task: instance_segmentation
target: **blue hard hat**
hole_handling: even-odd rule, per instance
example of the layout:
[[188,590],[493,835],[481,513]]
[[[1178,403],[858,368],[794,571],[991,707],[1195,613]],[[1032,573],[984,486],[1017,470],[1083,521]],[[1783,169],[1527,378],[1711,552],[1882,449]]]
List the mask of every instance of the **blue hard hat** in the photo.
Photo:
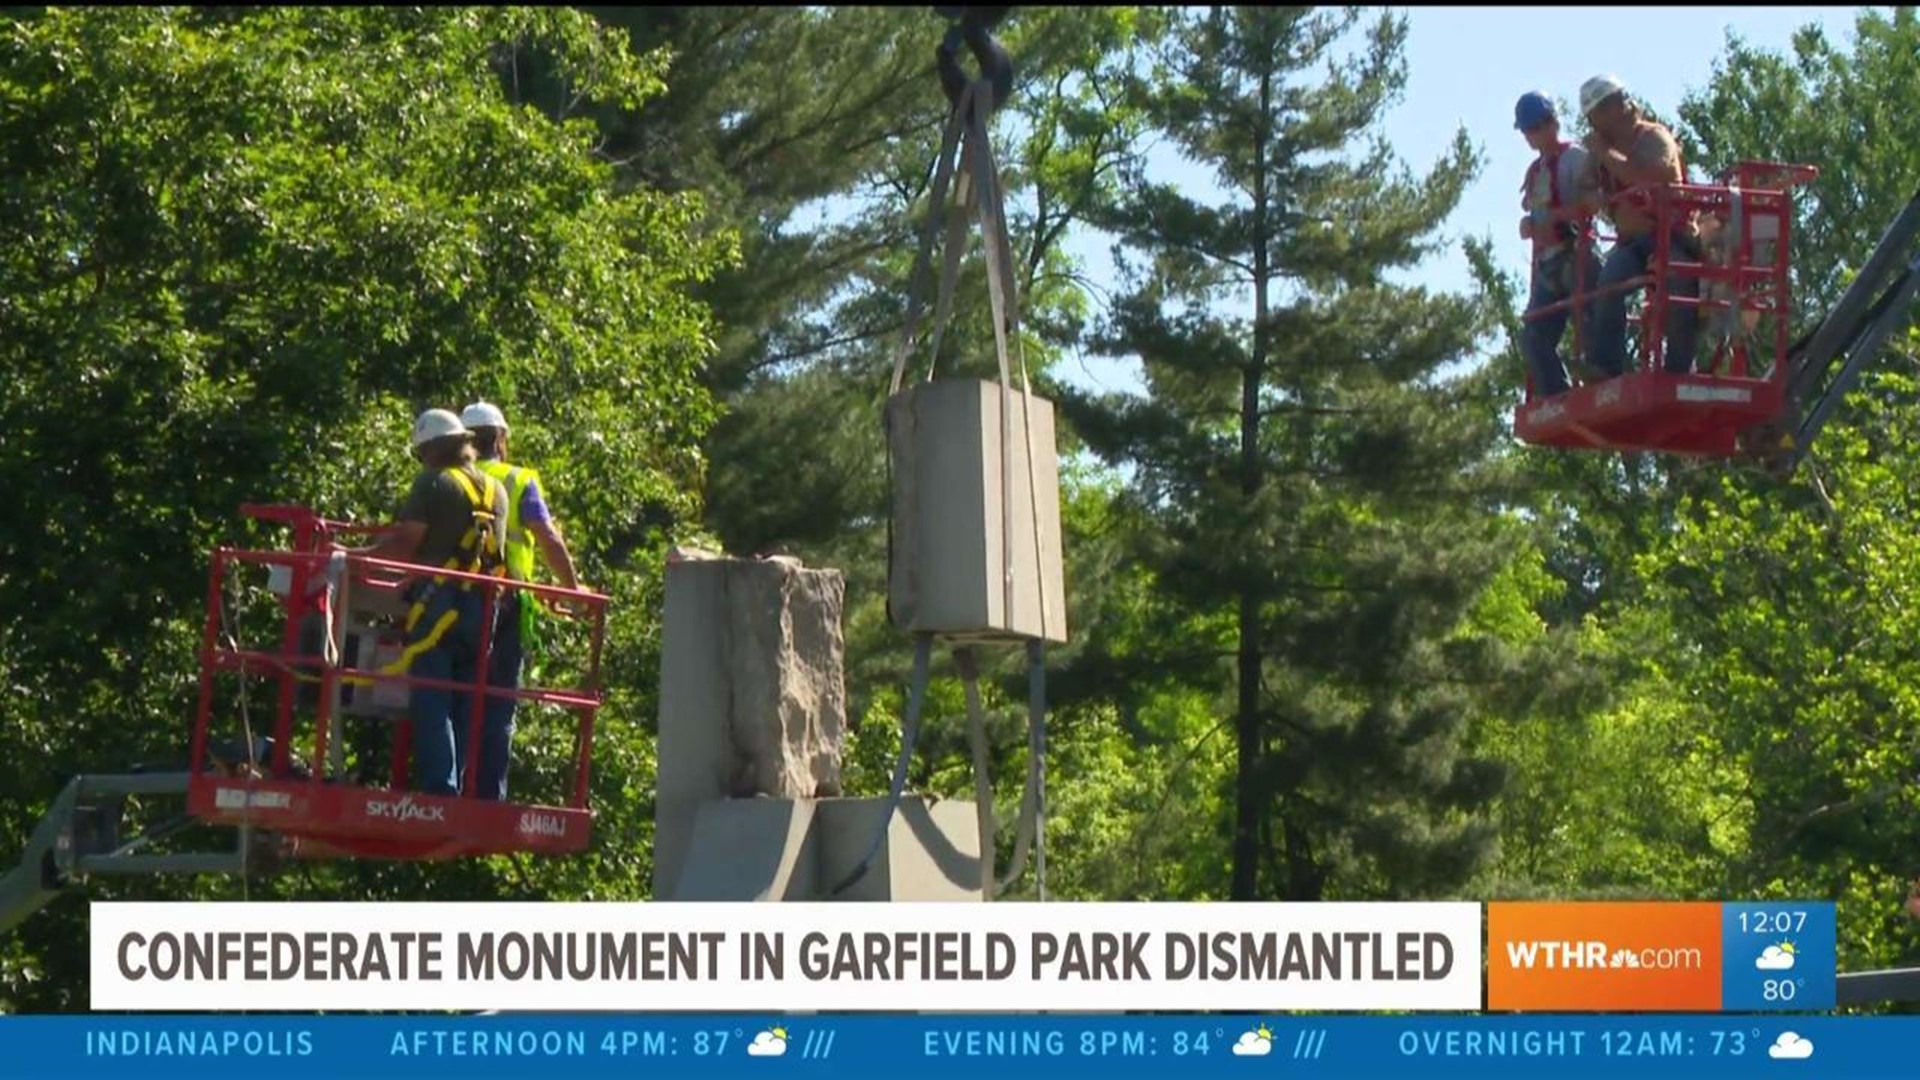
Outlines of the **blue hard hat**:
[[1528,92],[1520,98],[1515,107],[1515,128],[1524,131],[1556,118],[1555,109],[1550,99],[1541,92]]

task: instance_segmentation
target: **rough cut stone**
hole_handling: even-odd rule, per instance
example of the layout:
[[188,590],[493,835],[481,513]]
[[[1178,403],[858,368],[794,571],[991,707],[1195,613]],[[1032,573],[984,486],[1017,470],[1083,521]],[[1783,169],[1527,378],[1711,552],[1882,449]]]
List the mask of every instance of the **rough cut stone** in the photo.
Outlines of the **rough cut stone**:
[[846,729],[842,630],[844,578],[838,570],[801,569],[797,560],[726,562],[726,623],[722,638],[728,669],[734,673],[727,719],[737,761],[728,792],[733,797],[815,798],[839,794]]
[[656,819],[656,883],[674,881],[687,854],[699,805],[711,799],[765,797],[795,800],[839,795],[846,733],[842,616],[845,580],[839,570],[803,568],[797,561],[690,557],[684,553],[667,567],[660,701]]

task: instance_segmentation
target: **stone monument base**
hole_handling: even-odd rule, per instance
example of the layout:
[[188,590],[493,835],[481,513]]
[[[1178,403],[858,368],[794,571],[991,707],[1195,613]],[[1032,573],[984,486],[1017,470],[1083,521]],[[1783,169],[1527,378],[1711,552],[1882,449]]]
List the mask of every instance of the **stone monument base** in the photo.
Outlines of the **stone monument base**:
[[[812,901],[829,899],[826,894],[856,868],[872,847],[886,812],[887,799],[754,799],[711,800],[701,804],[695,815],[687,856],[672,881],[662,881],[654,899],[674,901]],[[833,899],[843,901],[982,901],[979,885],[980,849],[976,806],[969,801],[903,797],[888,827],[886,837],[864,875]]]

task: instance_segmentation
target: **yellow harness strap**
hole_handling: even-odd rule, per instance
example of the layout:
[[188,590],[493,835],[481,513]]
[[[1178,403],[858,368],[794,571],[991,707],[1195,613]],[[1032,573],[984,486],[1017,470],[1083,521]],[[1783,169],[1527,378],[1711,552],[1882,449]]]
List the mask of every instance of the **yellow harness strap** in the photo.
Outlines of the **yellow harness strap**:
[[[498,520],[487,497],[458,466],[444,470],[455,479],[469,500],[473,518],[459,545],[460,551],[443,562],[443,568],[505,577],[506,569],[493,523]],[[385,675],[404,674],[417,657],[435,647],[458,622],[458,610],[446,610],[426,634],[408,645],[395,660],[378,670]],[[427,610],[425,597],[412,603],[405,621],[405,632],[411,634]],[[357,686],[371,685],[373,680],[363,676],[342,676],[341,683]],[[295,673],[296,680],[304,682],[319,682],[319,676]],[[434,575],[435,585],[446,584],[444,576]],[[471,588],[471,583],[462,581],[460,586],[463,590]]]
[[[483,492],[461,468],[453,467],[444,471],[454,478],[468,498],[472,512],[472,519],[459,544],[459,551],[444,561],[442,568],[504,577],[505,570],[496,529],[498,519],[488,498],[492,484]],[[394,661],[380,669],[383,674],[397,674],[406,671],[418,656],[435,647],[458,622],[458,610],[450,609],[443,613],[427,633],[408,645]],[[426,598],[422,597],[411,605],[405,624],[406,633],[412,634],[426,610]],[[436,574],[433,579],[436,585],[445,584],[446,578]],[[473,583],[462,581],[459,586],[463,591],[471,588]]]
[[[458,553],[449,557],[443,565],[446,569],[456,569],[471,573],[484,573],[496,576],[504,576],[504,562],[496,529],[499,519],[488,496],[493,488],[490,483],[484,493],[462,469],[456,467],[445,470],[463,488],[472,509],[472,521],[460,540]],[[436,584],[445,580],[436,575]],[[463,588],[469,588],[471,583],[462,583]]]

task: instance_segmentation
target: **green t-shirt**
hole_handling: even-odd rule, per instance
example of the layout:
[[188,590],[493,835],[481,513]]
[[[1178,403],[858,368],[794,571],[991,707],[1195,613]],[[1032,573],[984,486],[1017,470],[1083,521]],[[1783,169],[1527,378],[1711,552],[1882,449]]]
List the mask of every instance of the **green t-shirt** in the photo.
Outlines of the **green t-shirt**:
[[[400,521],[424,523],[428,528],[413,562],[439,567],[460,552],[460,542],[473,521],[473,506],[465,488],[445,470],[427,470],[417,476],[398,515]],[[462,470],[479,490],[487,493],[488,503],[494,514],[493,527],[500,546],[495,549],[504,551],[507,499],[505,489],[499,482],[469,466],[461,466]]]

